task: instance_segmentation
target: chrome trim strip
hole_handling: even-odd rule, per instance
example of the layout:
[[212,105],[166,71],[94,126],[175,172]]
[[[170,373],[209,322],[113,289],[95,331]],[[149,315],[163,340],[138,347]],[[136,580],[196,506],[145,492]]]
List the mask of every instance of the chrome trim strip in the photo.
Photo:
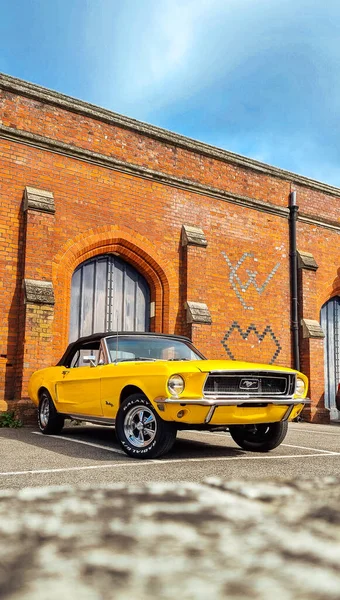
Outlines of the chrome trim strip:
[[284,421],[288,420],[289,417],[292,411],[293,411],[294,406],[293,404],[289,406],[283,418],[282,417],[282,421]]
[[102,338],[100,343],[106,362],[105,364],[110,364],[110,358],[108,348],[106,341],[106,338]]
[[115,424],[115,420],[114,418],[102,417],[98,417],[90,415],[79,414],[71,413],[73,414],[67,413],[69,414],[65,414],[66,418],[70,418],[75,420],[91,422],[95,424],[107,425],[111,425],[111,426]]
[[261,403],[273,405],[288,405],[309,404],[310,400],[306,398],[292,398],[291,396],[286,398],[276,399],[261,398],[257,397],[256,398],[242,397],[224,399],[218,398],[209,398],[203,397],[195,399],[189,399],[181,397],[177,398],[157,397],[154,401],[158,404],[162,403],[167,404],[178,404],[182,405],[186,404],[190,405],[211,406],[232,406],[245,405],[249,406]]
[[252,369],[248,368],[250,369],[241,369],[237,370],[235,369],[231,372],[226,371],[225,369],[221,370],[217,370],[209,371],[208,375],[215,374],[220,374],[222,373],[229,377],[231,376],[234,377],[235,375],[239,375],[243,373],[248,373],[250,372],[262,374],[266,376],[268,375],[275,374],[292,375],[296,375],[296,371],[286,371],[282,370],[275,371],[277,370],[271,370],[267,371],[263,369]]
[[211,420],[215,411],[216,407],[217,406],[212,406],[208,412],[204,422],[206,423],[204,424],[208,424]]
[[267,402],[273,402],[277,400],[284,400],[287,402],[292,399],[292,395],[283,395],[281,394],[274,398],[274,394],[270,394],[267,396],[264,394],[257,396],[254,394],[239,394],[235,392],[234,394],[223,393],[205,392],[204,398],[208,399],[219,400],[235,400],[239,399],[248,400]]

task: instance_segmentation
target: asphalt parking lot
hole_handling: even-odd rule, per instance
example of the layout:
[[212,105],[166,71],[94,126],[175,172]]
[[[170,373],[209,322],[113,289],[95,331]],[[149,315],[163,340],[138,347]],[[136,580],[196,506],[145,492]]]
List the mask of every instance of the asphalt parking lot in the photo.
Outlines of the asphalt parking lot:
[[127,457],[116,441],[114,428],[95,426],[66,426],[60,436],[44,436],[35,428],[0,430],[1,465],[0,472],[0,489],[17,489],[50,485],[95,484],[105,484],[114,482],[141,483],[148,481],[181,481],[200,482],[209,477],[220,477],[224,479],[283,479],[300,477],[331,476],[340,476],[340,425],[316,425],[305,423],[291,423],[287,437],[280,447],[267,454],[245,452],[234,443],[227,432],[179,432],[173,451],[160,459],[143,461]]

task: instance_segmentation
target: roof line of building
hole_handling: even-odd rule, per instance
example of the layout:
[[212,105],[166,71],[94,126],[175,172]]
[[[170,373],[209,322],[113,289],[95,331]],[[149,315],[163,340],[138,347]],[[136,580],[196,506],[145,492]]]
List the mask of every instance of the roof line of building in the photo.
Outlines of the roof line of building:
[[[240,195],[190,180],[167,174],[88,150],[36,134],[8,127],[0,124],[0,138],[19,143],[85,162],[145,179],[151,180],[162,185],[166,185],[184,190],[193,193],[215,198],[223,201],[287,219],[289,215],[288,208],[278,206],[269,202]],[[326,220],[314,215],[301,214],[298,218],[307,223],[340,231],[340,224],[330,220]]]
[[80,114],[103,122],[132,130],[140,134],[148,136],[167,144],[173,145],[225,162],[288,181],[334,196],[340,196],[340,188],[323,183],[261,162],[187,137],[137,120],[71,97],[29,82],[4,74],[0,74],[0,88],[38,101],[57,106],[68,111]]

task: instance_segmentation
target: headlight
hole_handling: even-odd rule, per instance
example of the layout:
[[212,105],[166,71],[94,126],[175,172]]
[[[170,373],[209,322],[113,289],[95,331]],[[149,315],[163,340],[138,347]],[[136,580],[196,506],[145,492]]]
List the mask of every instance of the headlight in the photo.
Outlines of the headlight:
[[296,384],[295,394],[293,394],[297,397],[303,397],[305,392],[305,382],[299,377],[297,377]]
[[173,396],[177,396],[181,394],[183,392],[185,385],[183,378],[179,375],[174,375],[169,378],[168,383],[168,388],[170,392]]

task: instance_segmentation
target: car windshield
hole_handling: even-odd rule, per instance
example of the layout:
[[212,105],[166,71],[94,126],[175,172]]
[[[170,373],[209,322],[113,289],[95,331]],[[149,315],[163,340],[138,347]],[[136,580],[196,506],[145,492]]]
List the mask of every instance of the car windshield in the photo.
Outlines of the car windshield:
[[137,360],[144,361],[169,360],[174,361],[179,360],[202,360],[204,357],[188,342],[164,337],[164,338],[153,336],[118,336],[116,337],[110,337],[106,338],[110,358],[111,362],[135,361]]

